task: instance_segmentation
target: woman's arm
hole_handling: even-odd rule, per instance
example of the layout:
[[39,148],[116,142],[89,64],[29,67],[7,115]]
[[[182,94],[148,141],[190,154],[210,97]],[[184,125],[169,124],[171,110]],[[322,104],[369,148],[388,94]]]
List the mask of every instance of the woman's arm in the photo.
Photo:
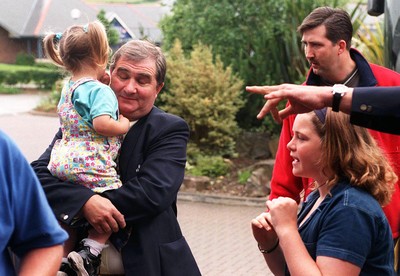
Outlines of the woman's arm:
[[[267,206],[270,211],[271,223],[275,230],[279,239],[282,252],[288,268],[291,275],[333,275],[331,276],[340,275],[359,275],[361,268],[347,261],[336,258],[324,256],[317,256],[316,261],[311,257],[298,231],[297,224],[297,212],[298,208],[297,204],[293,199],[281,197],[267,202]],[[319,243],[320,239],[316,242]]]
[[257,241],[258,247],[271,271],[275,275],[285,275],[285,260],[282,252],[279,245],[279,240],[277,236],[275,231],[271,225],[270,220],[270,214],[265,212],[264,212],[251,221],[253,235],[256,241]]

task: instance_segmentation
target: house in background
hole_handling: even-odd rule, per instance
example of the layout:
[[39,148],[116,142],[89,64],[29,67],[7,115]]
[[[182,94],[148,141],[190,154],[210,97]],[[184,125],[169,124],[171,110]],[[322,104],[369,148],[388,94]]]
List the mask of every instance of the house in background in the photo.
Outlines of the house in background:
[[110,24],[119,34],[119,41],[118,45],[113,45],[113,51],[115,51],[121,45],[132,39],[137,39],[137,38],[134,33],[133,34],[130,30],[118,16],[118,15],[113,12],[107,12],[106,14],[106,18],[110,23]]
[[[161,19],[164,16],[170,12],[171,6],[160,3],[146,4],[95,4],[91,3],[90,5],[95,9],[97,14],[101,10],[103,10],[107,13],[108,20],[113,23],[113,19],[118,19],[118,22],[122,23],[125,29],[130,31],[133,36],[132,38],[136,39],[145,38],[157,44],[161,44],[162,39],[162,35],[161,31],[158,27],[158,23]],[[114,26],[118,31],[118,26]]]
[[159,3],[135,5],[131,4],[102,4],[88,3],[82,0],[0,0],[0,63],[15,63],[18,53],[26,53],[40,59],[44,57],[42,44],[42,40],[48,31],[57,32],[62,32],[68,27],[75,24],[85,24],[96,19],[99,12],[103,9],[111,23],[120,32],[121,43],[131,39],[147,38],[156,43],[160,44],[162,39],[161,32],[158,28],[157,25],[162,16],[168,12],[169,8]]

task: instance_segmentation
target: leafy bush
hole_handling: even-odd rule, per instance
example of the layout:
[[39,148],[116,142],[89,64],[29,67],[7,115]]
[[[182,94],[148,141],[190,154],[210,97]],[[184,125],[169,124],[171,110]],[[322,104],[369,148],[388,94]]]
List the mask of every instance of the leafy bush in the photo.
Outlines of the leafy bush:
[[30,55],[26,53],[18,53],[16,59],[16,65],[26,65],[31,66],[35,65],[35,60],[34,56]]
[[62,70],[59,67],[52,63],[48,61],[40,61],[35,63],[35,67],[47,69],[56,70]]
[[252,173],[252,172],[248,170],[243,170],[245,171],[239,171],[238,178],[238,182],[241,184],[245,184],[247,182],[250,177]]
[[357,35],[353,39],[356,48],[361,51],[368,61],[379,65],[384,66],[385,62],[384,55],[384,36],[382,23],[376,22],[373,29],[361,22]]
[[6,87],[2,85],[0,85],[0,94],[17,94],[21,93],[21,89],[20,88],[12,87]]
[[189,165],[187,169],[188,174],[195,176],[202,176],[215,177],[222,176],[226,175],[229,171],[230,167],[224,160],[221,156],[214,156],[198,155],[194,163]]
[[203,154],[225,156],[234,154],[235,142],[235,138],[239,128],[235,120],[235,115],[241,106],[243,102],[240,95],[243,90],[243,82],[236,76],[232,72],[230,67],[224,69],[223,65],[219,58],[216,58],[214,64],[211,51],[208,47],[201,45],[196,45],[189,57],[185,57],[181,48],[181,44],[177,41],[174,47],[167,53],[167,61],[168,67],[166,91],[160,95],[162,102],[160,106],[167,111],[182,117],[188,122],[191,131],[190,142],[195,144]]
[[61,94],[63,83],[62,81],[57,81],[53,86],[51,93],[44,98],[38,105],[35,110],[46,112],[56,112],[57,110],[57,106],[59,102]]
[[31,82],[35,83],[41,88],[49,90],[54,85],[57,80],[62,79],[63,76],[61,72],[62,71],[33,66],[12,65],[6,64],[0,64],[0,84],[14,85],[19,84],[27,84]]

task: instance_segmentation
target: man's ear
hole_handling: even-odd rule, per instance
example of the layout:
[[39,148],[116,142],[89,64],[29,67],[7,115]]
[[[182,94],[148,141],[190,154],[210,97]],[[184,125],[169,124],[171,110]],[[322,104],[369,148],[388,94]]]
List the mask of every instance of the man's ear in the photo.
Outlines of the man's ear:
[[162,83],[158,85],[157,84],[156,91],[157,89],[156,98],[162,89],[164,85],[164,82]]
[[339,47],[338,54],[340,54],[344,53],[347,49],[347,43],[343,40],[339,40],[337,44]]

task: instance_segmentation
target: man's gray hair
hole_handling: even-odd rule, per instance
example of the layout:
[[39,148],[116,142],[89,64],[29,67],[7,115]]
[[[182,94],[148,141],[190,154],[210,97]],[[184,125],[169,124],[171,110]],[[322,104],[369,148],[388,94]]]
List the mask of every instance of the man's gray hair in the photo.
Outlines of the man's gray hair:
[[159,47],[152,43],[148,41],[144,40],[130,40],[119,48],[112,57],[110,67],[111,71],[113,70],[117,61],[121,58],[134,61],[139,61],[143,60],[147,58],[151,58],[155,60],[156,68],[156,79],[158,85],[162,84],[165,80],[166,70],[166,60],[164,55]]

